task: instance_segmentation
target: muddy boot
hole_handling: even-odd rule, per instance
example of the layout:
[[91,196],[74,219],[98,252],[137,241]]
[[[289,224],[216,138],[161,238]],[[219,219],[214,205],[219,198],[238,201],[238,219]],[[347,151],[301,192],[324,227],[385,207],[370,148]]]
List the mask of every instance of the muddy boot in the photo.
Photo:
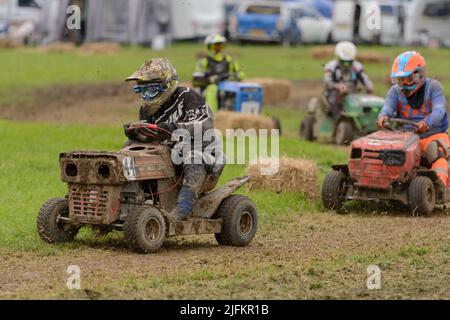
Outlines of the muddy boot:
[[194,203],[197,197],[195,192],[189,188],[183,186],[180,191],[178,195],[177,203],[174,209],[166,215],[172,220],[178,220],[182,221],[187,219],[187,217],[191,214]]
[[184,165],[184,178],[182,187],[178,195],[177,202],[175,207],[172,211],[167,214],[168,218],[172,220],[186,220],[190,216],[192,212],[193,206],[198,197],[198,195],[203,184],[206,176],[206,168],[202,165],[197,165]]

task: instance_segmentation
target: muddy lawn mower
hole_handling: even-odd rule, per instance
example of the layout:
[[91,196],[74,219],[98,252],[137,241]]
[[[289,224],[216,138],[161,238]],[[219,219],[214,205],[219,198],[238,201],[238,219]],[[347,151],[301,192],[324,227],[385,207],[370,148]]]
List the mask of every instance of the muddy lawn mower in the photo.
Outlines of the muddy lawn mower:
[[[415,215],[426,215],[432,213],[436,205],[443,205],[450,202],[450,184],[444,186],[434,171],[430,169],[430,164],[425,154],[422,153],[419,136],[412,132],[407,132],[403,130],[393,129],[391,123],[396,123],[401,126],[417,126],[417,123],[402,119],[391,119],[385,126],[390,130],[381,130],[352,142],[350,152],[350,158],[347,165],[334,165],[325,178],[322,189],[322,201],[325,208],[340,211],[343,207],[345,202],[352,200],[373,201],[384,201],[409,207],[410,211]],[[448,158],[446,147],[443,151]]]
[[[68,184],[68,195],[63,198],[48,199],[40,210],[37,220],[38,233],[43,240],[49,243],[72,241],[81,227],[91,226],[94,232],[104,234],[114,230],[122,231],[129,246],[136,251],[145,253],[157,251],[161,248],[165,239],[171,236],[201,234],[214,234],[220,245],[247,246],[256,234],[258,219],[257,210],[253,202],[247,196],[232,194],[248,181],[248,177],[235,178],[213,192],[219,177],[211,174],[207,176],[200,196],[194,206],[192,216],[185,221],[170,221],[167,217],[167,213],[174,208],[183,176],[176,170],[171,158],[171,149],[157,136],[161,132],[156,125],[140,123],[130,125],[127,130],[133,130],[138,134],[146,138],[147,143],[132,141],[118,152],[77,151],[68,153],[61,153],[59,158],[61,179]],[[216,168],[221,173],[224,164],[216,164],[222,168]]]

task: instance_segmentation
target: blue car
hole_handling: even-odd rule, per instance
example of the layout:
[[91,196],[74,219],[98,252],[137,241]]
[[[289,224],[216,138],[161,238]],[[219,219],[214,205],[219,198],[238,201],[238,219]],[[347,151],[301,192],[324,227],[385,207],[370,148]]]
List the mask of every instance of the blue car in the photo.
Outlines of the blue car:
[[301,37],[300,31],[295,20],[295,10],[301,7],[301,3],[293,2],[269,1],[247,1],[237,8],[237,9],[230,19],[229,32],[230,38],[237,41],[242,40],[274,42],[279,42],[285,44],[294,45],[299,44]]

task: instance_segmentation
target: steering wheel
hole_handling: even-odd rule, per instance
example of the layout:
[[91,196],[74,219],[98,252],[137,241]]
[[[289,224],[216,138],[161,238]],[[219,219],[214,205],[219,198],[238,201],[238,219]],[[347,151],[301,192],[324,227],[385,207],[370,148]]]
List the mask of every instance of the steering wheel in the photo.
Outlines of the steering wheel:
[[152,138],[156,138],[158,135],[158,127],[156,124],[152,124],[144,122],[138,122],[134,123],[131,123],[126,129],[128,133],[133,134],[141,134],[147,137]]
[[403,130],[398,130],[392,127],[391,124],[393,123],[397,123],[403,126],[408,125],[415,126],[413,127],[417,128],[419,127],[418,122],[413,121],[411,120],[396,118],[390,118],[392,119],[387,119],[387,120],[383,122],[383,128],[392,131],[405,131]]

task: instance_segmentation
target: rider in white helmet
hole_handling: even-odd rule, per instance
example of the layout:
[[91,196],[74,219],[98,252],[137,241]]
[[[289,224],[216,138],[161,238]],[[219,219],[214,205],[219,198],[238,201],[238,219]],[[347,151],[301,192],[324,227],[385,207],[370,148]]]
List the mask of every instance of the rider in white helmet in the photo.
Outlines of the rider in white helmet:
[[367,93],[372,93],[373,89],[373,85],[365,72],[362,64],[356,60],[357,50],[356,46],[352,42],[346,41],[342,41],[337,44],[335,48],[335,53],[336,59],[329,62],[325,65],[325,96],[331,108],[332,114],[334,119],[338,118],[342,110],[343,99],[347,94],[355,92],[358,84],[361,83],[365,88]]

